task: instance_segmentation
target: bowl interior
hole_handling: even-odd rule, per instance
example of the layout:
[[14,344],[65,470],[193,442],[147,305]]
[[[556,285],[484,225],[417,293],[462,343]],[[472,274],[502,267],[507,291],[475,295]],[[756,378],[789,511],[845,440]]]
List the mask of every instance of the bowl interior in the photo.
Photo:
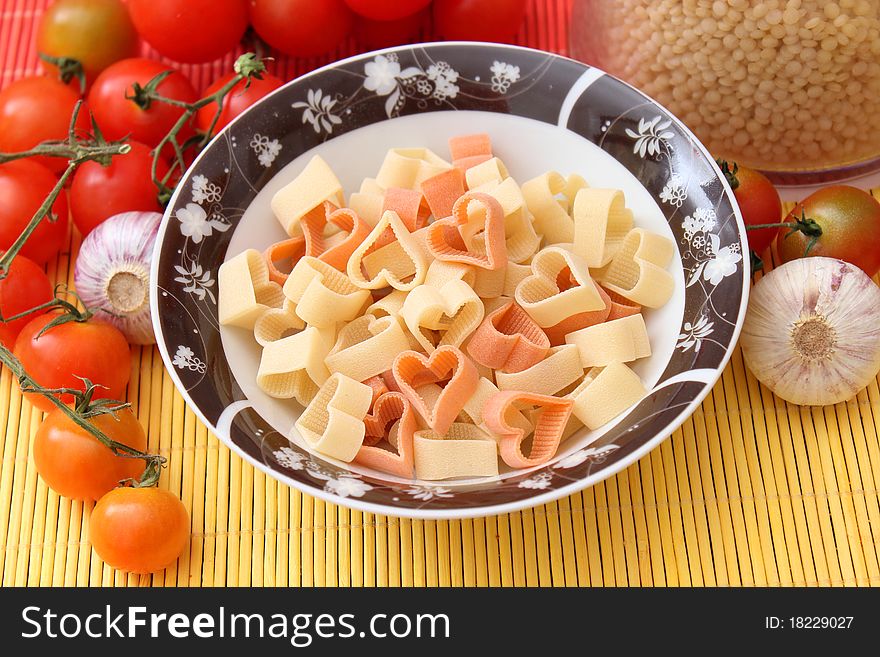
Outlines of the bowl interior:
[[[483,44],[438,44],[397,49],[347,60],[289,83],[234,122],[198,158],[171,203],[160,233],[154,265],[153,306],[159,345],[176,383],[199,416],[227,443],[263,470],[313,494],[383,513],[428,517],[475,515],[514,509],[557,497],[612,474],[657,444],[697,405],[721,371],[740,327],[748,278],[743,263],[743,233],[726,184],[695,138],[666,111],[627,85],[584,65],[539,51]],[[270,398],[254,384],[261,351],[249,331],[219,326],[216,320],[216,270],[222,262],[248,248],[262,249],[286,236],[268,208],[272,194],[298,174],[313,155],[319,154],[331,165],[348,194],[377,171],[389,147],[427,147],[446,157],[449,136],[488,131],[495,151],[519,183],[549,170],[582,175],[591,186],[623,189],[637,225],[669,237],[678,248],[670,268],[677,288],[672,300],[661,309],[644,312],[654,354],[633,366],[651,392],[647,398],[597,432],[582,430],[568,439],[552,463],[527,471],[503,471],[498,479],[427,484],[398,478],[309,453],[292,426],[302,410],[295,402]],[[385,68],[386,88],[370,89],[367,83],[378,65]],[[446,75],[443,99],[421,93]]]

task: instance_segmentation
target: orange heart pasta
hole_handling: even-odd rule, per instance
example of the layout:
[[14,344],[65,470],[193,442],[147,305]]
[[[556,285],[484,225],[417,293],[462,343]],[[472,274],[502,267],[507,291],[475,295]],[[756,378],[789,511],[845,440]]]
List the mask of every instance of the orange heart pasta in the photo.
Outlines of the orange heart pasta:
[[576,433],[601,428],[627,412],[650,391],[633,367],[654,351],[642,308],[656,309],[671,297],[674,278],[666,269],[676,249],[670,239],[645,229],[619,189],[592,188],[582,176],[548,171],[527,180],[517,180],[503,160],[503,142],[483,133],[451,137],[447,154],[420,147],[390,148],[379,170],[366,171],[359,187],[345,190],[329,162],[315,155],[295,178],[277,191],[270,206],[290,239],[229,256],[219,270],[218,320],[227,330],[250,332],[261,355],[255,384],[267,395],[302,412],[288,439],[324,457],[397,478],[471,482],[550,464]]

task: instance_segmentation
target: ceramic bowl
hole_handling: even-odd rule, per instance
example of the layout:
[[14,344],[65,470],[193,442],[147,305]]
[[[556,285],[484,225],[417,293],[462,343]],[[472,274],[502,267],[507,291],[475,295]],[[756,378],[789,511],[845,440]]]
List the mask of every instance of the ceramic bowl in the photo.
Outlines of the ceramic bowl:
[[[325,67],[290,82],[248,110],[220,133],[195,161],[172,197],[159,233],[153,264],[152,308],[157,339],[165,364],[188,404],[219,439],[260,470],[311,495],[367,511],[398,516],[429,518],[467,517],[513,511],[571,494],[619,471],[653,449],[692,413],[719,376],[738,337],[746,304],[749,280],[745,231],[729,187],[709,154],[688,129],[665,109],[635,89],[597,69],[547,52],[495,44],[441,43],[400,47],[350,58]],[[677,251],[669,268],[675,280],[675,295],[665,307],[645,313],[654,354],[634,365],[650,392],[643,400],[598,431],[573,434],[550,463],[532,470],[503,472],[497,479],[430,483],[405,480],[326,458],[305,449],[292,427],[301,410],[293,401],[269,398],[254,383],[261,353],[251,333],[217,322],[217,270],[222,262],[248,248],[262,249],[285,236],[268,206],[273,193],[295,177],[313,155],[319,154],[331,165],[349,193],[376,171],[389,147],[423,146],[445,155],[450,135],[489,132],[495,151],[519,183],[549,170],[581,174],[591,186],[623,189],[637,224],[673,239]]]

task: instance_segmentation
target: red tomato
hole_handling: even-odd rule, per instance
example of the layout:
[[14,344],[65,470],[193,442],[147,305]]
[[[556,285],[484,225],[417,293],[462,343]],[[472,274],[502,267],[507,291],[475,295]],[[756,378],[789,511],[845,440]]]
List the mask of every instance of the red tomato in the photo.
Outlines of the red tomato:
[[172,564],[184,550],[189,537],[189,516],[181,500],[169,491],[157,488],[116,488],[100,499],[94,508],[90,518],[89,535],[90,541],[97,554],[109,565],[117,569],[144,574],[161,570]]
[[520,29],[525,14],[526,0],[435,0],[433,10],[435,29],[442,37],[448,40],[500,41],[507,41],[513,38]]
[[214,60],[233,50],[242,38],[248,23],[247,0],[129,0],[129,9],[136,28],[143,38],[161,54],[175,61],[189,63],[201,63]]
[[420,29],[428,23],[429,12],[425,10],[396,20],[378,21],[362,18],[355,22],[355,34],[359,43],[367,49],[378,49],[408,43],[417,38]]
[[393,21],[416,13],[428,6],[432,0],[345,0],[346,4],[357,14],[374,21]]
[[[0,91],[0,152],[19,152],[27,150],[44,141],[67,139],[73,109],[80,97],[74,90],[56,79],[44,75],[19,79]],[[67,167],[67,159],[41,156],[32,158],[55,172],[62,172]],[[90,128],[87,108],[83,107],[78,115],[76,127],[79,132],[86,133]]]
[[[259,100],[284,84],[282,80],[268,73],[262,73],[262,79],[251,78],[249,85],[245,89],[245,80],[241,80],[224,99],[221,113],[214,130],[215,134],[236,117]],[[195,118],[196,128],[200,133],[207,133],[217,109],[216,103],[212,103],[198,110]],[[203,93],[203,98],[213,94],[235,77],[233,72],[216,79]]]
[[[138,479],[144,471],[145,462],[141,459],[118,456],[88,432],[77,425],[56,407],[48,415],[39,426],[33,444],[33,455],[37,471],[49,487],[60,495],[75,500],[96,501],[119,485],[120,481],[127,479]],[[90,422],[111,439],[142,452],[147,448],[146,433],[129,407],[115,412],[115,417],[108,413],[91,418]]]
[[[774,185],[762,174],[754,170],[721,160],[718,163],[734,191],[734,195],[744,220],[746,226],[781,223],[782,209],[780,197]],[[747,236],[750,249],[760,256],[774,240],[780,228],[764,228],[755,230],[748,230]]]
[[[124,3],[119,0],[57,0],[46,9],[41,18],[38,30],[37,47],[39,52],[56,57],[67,57],[75,59],[81,63],[88,80],[92,80],[109,65],[122,59],[136,56],[138,51],[138,37]],[[51,64],[44,64],[47,68],[56,69]]]
[[271,46],[286,54],[294,56],[307,56],[324,54],[336,49],[350,32],[353,22],[353,14],[343,0],[323,0],[319,3],[312,0],[250,0],[250,13],[251,23],[257,34]]
[[[170,130],[183,113],[184,109],[162,102],[151,102],[147,109],[143,109],[132,100],[125,98],[134,94],[133,87],[134,83],[144,86],[157,75],[172,68],[157,61],[140,58],[121,60],[107,68],[95,81],[89,94],[89,104],[100,128],[107,140],[116,140],[127,136],[148,146],[155,147]],[[188,79],[180,71],[175,70],[158,85],[158,91],[162,96],[193,104],[199,97]],[[182,133],[179,137],[181,144],[189,136]]]
[[[25,228],[58,181],[55,175],[46,167],[28,159],[13,161],[0,165],[0,251],[9,249]],[[50,217],[44,218],[19,253],[39,264],[44,264],[56,256],[66,242],[69,222],[67,195],[62,191],[53,206],[51,216],[56,218],[52,222]]]
[[[110,165],[105,167],[94,161],[87,162],[80,166],[74,176],[70,191],[70,204],[73,221],[83,237],[106,219],[118,213],[129,211],[143,211],[164,212],[157,195],[158,191],[151,178],[152,152],[150,148],[132,140],[130,153],[113,157]],[[169,164],[161,157],[157,167],[157,173],[160,178],[168,171]]]
[[793,233],[784,227],[780,229],[775,242],[782,263],[805,256],[824,256],[843,260],[861,268],[870,276],[874,276],[880,269],[880,204],[870,193],[842,184],[819,189],[793,208],[785,221],[794,224],[804,218],[814,221],[821,229],[821,234],[807,253],[812,237],[799,231]]
[[[51,300],[53,292],[52,286],[45,272],[31,260],[18,254],[12,261],[6,277],[0,280],[0,313],[5,318],[14,316]],[[13,348],[17,335],[33,316],[28,316],[11,322],[0,322],[0,344],[10,349]]]
[[[94,384],[105,386],[96,391],[96,397],[123,400],[130,373],[130,353],[128,344],[120,331],[109,324],[93,318],[85,322],[69,322],[52,328],[37,338],[37,334],[57,315],[52,313],[31,319],[22,329],[15,343],[14,353],[28,374],[41,386],[47,388],[70,388],[83,389],[84,385],[80,377],[90,379]],[[42,395],[33,393],[28,395],[33,405],[42,410],[49,411],[57,407]],[[61,399],[67,404],[73,401],[72,395],[62,395]]]

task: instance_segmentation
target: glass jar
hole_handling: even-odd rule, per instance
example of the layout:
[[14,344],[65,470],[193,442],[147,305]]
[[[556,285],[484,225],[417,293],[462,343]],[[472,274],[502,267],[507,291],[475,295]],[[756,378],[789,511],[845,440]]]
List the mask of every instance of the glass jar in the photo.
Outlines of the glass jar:
[[626,80],[666,106],[696,133],[713,153],[771,173],[778,183],[805,184],[852,177],[880,169],[880,0],[574,0],[571,33],[571,55]]

